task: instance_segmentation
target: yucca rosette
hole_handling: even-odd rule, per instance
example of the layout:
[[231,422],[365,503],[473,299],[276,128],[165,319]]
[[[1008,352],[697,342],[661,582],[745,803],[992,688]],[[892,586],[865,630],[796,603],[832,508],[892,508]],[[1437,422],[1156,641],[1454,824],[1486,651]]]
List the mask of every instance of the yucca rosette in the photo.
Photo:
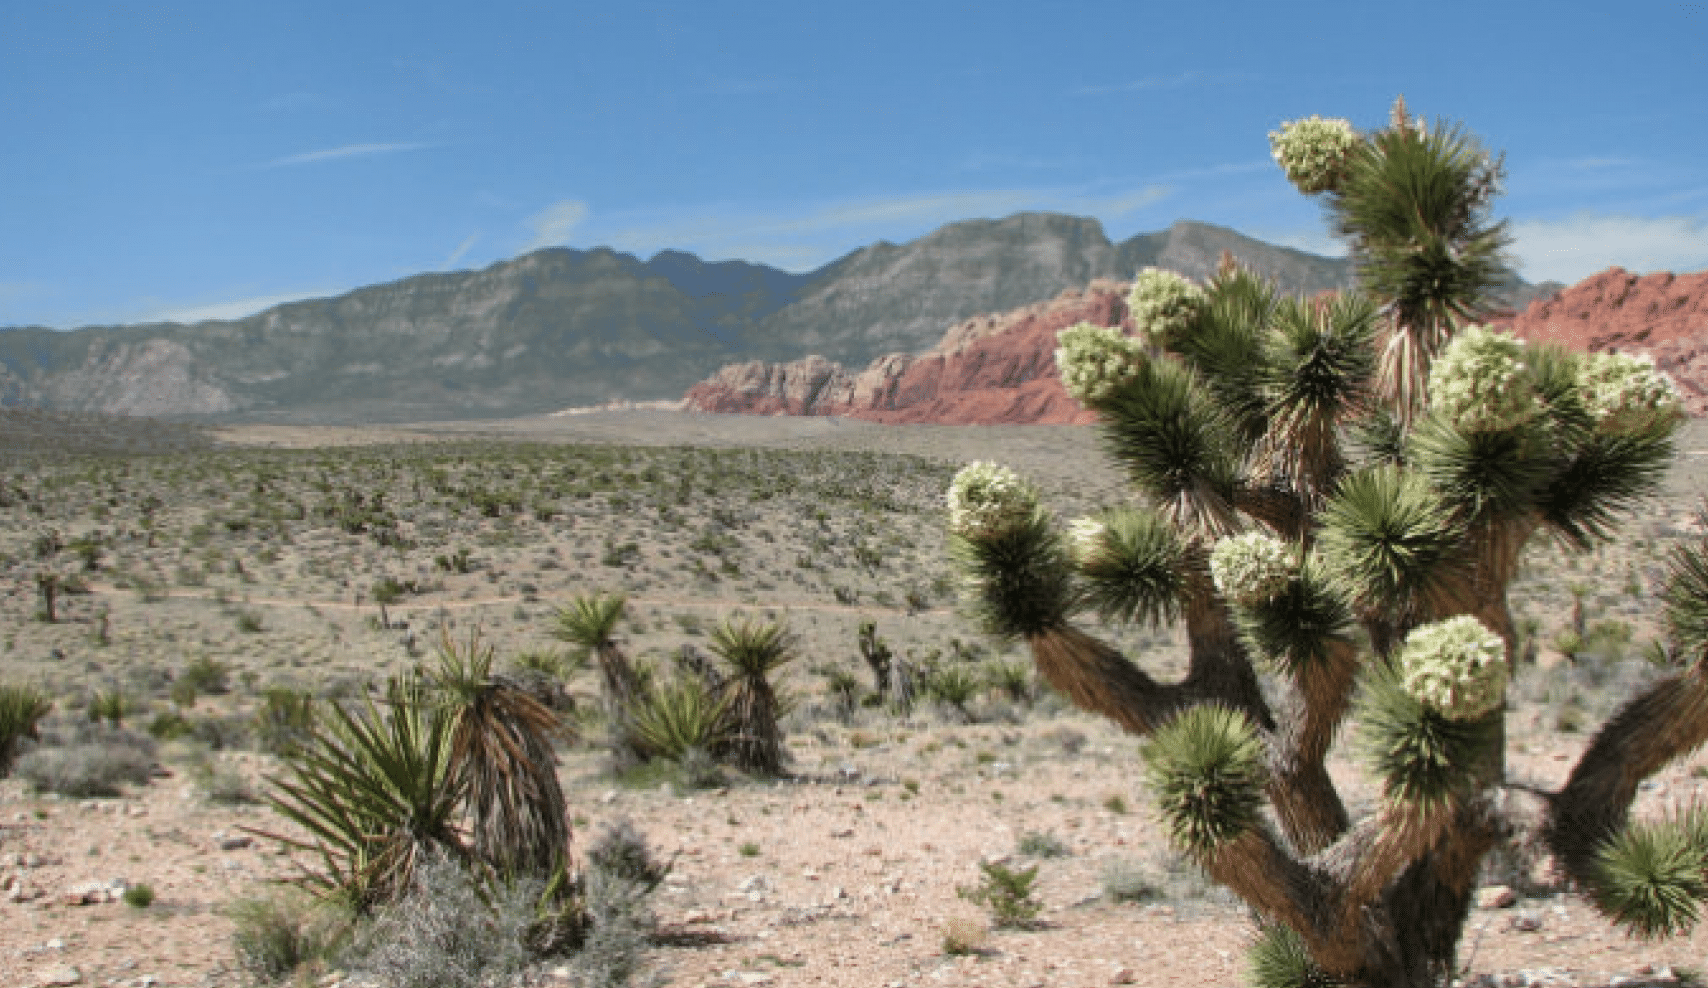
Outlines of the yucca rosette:
[[1065,390],[1084,406],[1091,407],[1105,400],[1136,376],[1147,359],[1141,342],[1125,335],[1119,328],[1095,326],[1089,323],[1080,323],[1058,332],[1055,359]]
[[1602,431],[1615,434],[1641,431],[1653,426],[1674,423],[1684,416],[1682,397],[1671,377],[1656,367],[1651,356],[1614,353],[1592,353],[1581,358],[1578,367],[1579,391],[1586,409]]
[[1209,561],[1212,578],[1223,597],[1239,606],[1254,607],[1266,603],[1286,591],[1298,572],[1297,554],[1290,545],[1264,532],[1253,531],[1219,540],[1212,550]]
[[994,463],[979,460],[964,467],[953,478],[947,496],[950,530],[968,539],[985,539],[999,537],[1020,527],[1031,519],[1039,507],[1039,497],[1036,488],[1012,470]]
[[1289,181],[1305,194],[1314,194],[1332,190],[1338,185],[1347,157],[1360,139],[1348,120],[1337,118],[1325,118],[1314,115],[1308,118],[1283,123],[1280,130],[1269,133],[1273,159],[1281,166]]
[[1467,433],[1504,431],[1522,425],[1538,415],[1541,410],[1533,375],[1525,359],[1525,345],[1511,334],[1481,326],[1470,326],[1461,330],[1436,358],[1431,367],[1428,386],[1431,405],[1457,429]]
[[1166,349],[1186,332],[1207,306],[1207,297],[1203,289],[1181,275],[1171,271],[1153,267],[1141,270],[1136,276],[1128,296],[1129,312],[1136,327],[1146,341]]
[[1399,663],[1403,687],[1417,702],[1452,720],[1475,720],[1502,707],[1508,678],[1505,641],[1475,617],[1463,615],[1418,627],[1408,635],[1400,653]]

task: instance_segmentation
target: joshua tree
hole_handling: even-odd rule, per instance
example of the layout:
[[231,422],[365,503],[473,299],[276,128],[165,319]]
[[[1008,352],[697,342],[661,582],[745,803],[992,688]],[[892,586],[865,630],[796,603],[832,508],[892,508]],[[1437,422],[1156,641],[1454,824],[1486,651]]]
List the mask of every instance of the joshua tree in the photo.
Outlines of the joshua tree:
[[858,647],[863,659],[871,669],[874,677],[875,691],[879,697],[888,699],[890,691],[893,654],[887,644],[877,634],[874,621],[862,621],[858,629]]
[[577,647],[594,658],[600,670],[603,703],[607,720],[607,730],[613,763],[620,769],[634,766],[644,760],[631,724],[631,714],[642,698],[642,683],[636,671],[614,638],[615,626],[623,616],[625,597],[576,597],[569,606],[558,609],[554,636]]
[[[1128,476],[1141,501],[1060,527],[1029,482],[996,464],[974,463],[957,474],[948,494],[951,546],[976,618],[994,636],[1025,640],[1042,677],[1078,705],[1145,737],[1146,775],[1173,843],[1251,904],[1263,930],[1251,970],[1262,984],[1436,985],[1449,978],[1481,858],[1516,828],[1533,827],[1566,876],[1593,891],[1602,910],[1643,934],[1689,927],[1708,867],[1708,816],[1650,828],[1627,828],[1628,810],[1641,780],[1708,736],[1708,548],[1686,550],[1675,560],[1671,625],[1692,666],[1644,690],[1601,730],[1561,790],[1525,801],[1504,775],[1504,694],[1516,641],[1506,590],[1533,535],[1583,549],[1609,538],[1616,516],[1656,490],[1681,416],[1677,390],[1645,360],[1535,346],[1475,324],[1498,272],[1503,226],[1487,222],[1501,166],[1459,127],[1415,123],[1398,103],[1391,126],[1362,136],[1343,121],[1301,120],[1272,135],[1276,158],[1301,190],[1322,196],[1358,267],[1362,290],[1311,300],[1288,297],[1230,262],[1204,287],[1158,270],[1138,274],[1128,304],[1138,335],[1084,324],[1062,332],[1056,358],[1066,388],[1099,417],[1105,448]],[[1074,624],[1085,613],[1113,622],[1184,620],[1191,659],[1184,679],[1166,684]],[[1372,815],[1353,821],[1323,765],[1347,716],[1384,796]],[[1259,668],[1277,679],[1273,703],[1259,687]]]
[[735,764],[746,770],[774,776],[781,771],[783,760],[781,734],[777,722],[782,705],[769,675],[792,659],[792,642],[786,630],[779,625],[742,618],[725,620],[711,634],[710,649],[732,668],[730,713],[735,725],[730,757]]

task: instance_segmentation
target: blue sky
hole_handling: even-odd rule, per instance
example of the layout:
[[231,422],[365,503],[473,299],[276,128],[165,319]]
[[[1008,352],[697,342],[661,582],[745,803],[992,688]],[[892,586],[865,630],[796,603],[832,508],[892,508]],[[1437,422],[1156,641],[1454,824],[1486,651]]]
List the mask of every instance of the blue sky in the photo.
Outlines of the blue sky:
[[1399,92],[1419,115],[1459,120],[1508,158],[1509,183],[1499,214],[1513,220],[1522,275],[1571,282],[1615,263],[1636,271],[1708,269],[1708,3],[1417,4],[884,2],[510,3],[32,3],[0,3],[0,326],[234,317],[292,298],[329,294],[426,271],[480,267],[544,245],[611,246],[645,258],[666,247],[806,271],[879,238],[901,243],[955,220],[1042,209],[1097,217],[1113,240],[1189,218],[1222,224],[1265,239],[1331,253],[1318,204],[1296,194],[1268,159],[1267,131],[1312,112],[1378,126]]

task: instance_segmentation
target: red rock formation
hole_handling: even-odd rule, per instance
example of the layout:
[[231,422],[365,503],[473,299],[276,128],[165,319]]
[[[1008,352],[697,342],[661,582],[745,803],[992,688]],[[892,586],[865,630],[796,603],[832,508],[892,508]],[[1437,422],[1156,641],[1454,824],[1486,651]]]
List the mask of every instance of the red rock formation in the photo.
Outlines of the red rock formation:
[[1615,351],[1652,354],[1658,366],[1672,375],[1684,394],[1691,415],[1708,414],[1708,271],[1684,275],[1660,273],[1639,277],[1614,266],[1552,296],[1534,301],[1522,312],[1504,322],[1522,339],[1556,342],[1578,351]]
[[1125,284],[1099,280],[1086,289],[1069,290],[1053,300],[1003,314],[974,317],[952,327],[932,350],[920,355],[882,356],[856,375],[818,356],[779,365],[754,362],[727,366],[686,393],[684,410],[757,414],[832,415],[888,423],[983,424],[1025,423],[1084,424],[1095,420],[1062,387],[1054,363],[1057,331],[1080,322],[1129,327],[1126,323]]
[[[888,423],[981,424],[1088,424],[1096,419],[1062,388],[1053,358],[1057,331],[1083,321],[1132,329],[1126,319],[1125,284],[1099,280],[1084,290],[1071,290],[1050,301],[999,315],[978,316],[952,327],[937,346],[923,354],[882,356],[858,374],[817,356],[781,365],[754,362],[727,366],[686,393],[683,408],[689,411],[760,414],[831,415]],[[1526,339],[1560,342],[1574,349],[1648,353],[1678,381],[1692,415],[1708,414],[1708,272],[1680,276],[1657,274],[1639,277],[1614,267],[1553,296],[1533,301],[1522,313],[1499,321]]]

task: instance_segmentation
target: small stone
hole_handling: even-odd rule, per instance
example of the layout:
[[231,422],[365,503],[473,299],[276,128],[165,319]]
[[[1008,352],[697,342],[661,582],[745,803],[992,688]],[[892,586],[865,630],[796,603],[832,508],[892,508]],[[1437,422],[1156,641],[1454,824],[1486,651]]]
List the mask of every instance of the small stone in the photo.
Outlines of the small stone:
[[1136,977],[1135,973],[1131,968],[1122,967],[1115,972],[1111,977],[1110,984],[1117,985],[1126,985],[1135,983]]
[[613,789],[607,791],[601,795],[600,802],[607,805],[613,803],[617,798],[617,792]]
[[41,988],[61,988],[79,984],[82,980],[82,974],[77,968],[67,965],[51,969],[44,974],[36,983]]
[[222,832],[214,835],[215,843],[221,851],[233,851],[246,849],[253,845],[252,838],[243,834],[229,835]]
[[1542,914],[1534,910],[1523,910],[1510,917],[1509,926],[1514,930],[1522,932],[1533,932],[1538,931],[1542,928],[1543,922]]
[[1479,889],[1476,896],[1477,907],[1486,910],[1503,909],[1513,906],[1516,902],[1516,896],[1512,889],[1505,885],[1491,885]]

